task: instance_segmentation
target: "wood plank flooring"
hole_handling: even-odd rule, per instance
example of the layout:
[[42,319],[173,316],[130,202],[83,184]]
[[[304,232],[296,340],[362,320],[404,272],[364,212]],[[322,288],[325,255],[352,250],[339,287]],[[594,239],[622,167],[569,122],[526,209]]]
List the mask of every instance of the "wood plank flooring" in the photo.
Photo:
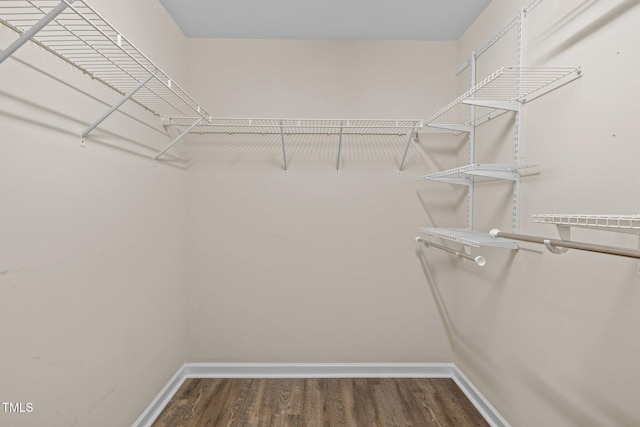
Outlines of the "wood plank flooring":
[[187,379],[154,423],[152,427],[267,426],[356,426],[360,427],[383,426],[431,426],[444,427],[489,426],[485,420],[451,379],[350,378],[328,379]]

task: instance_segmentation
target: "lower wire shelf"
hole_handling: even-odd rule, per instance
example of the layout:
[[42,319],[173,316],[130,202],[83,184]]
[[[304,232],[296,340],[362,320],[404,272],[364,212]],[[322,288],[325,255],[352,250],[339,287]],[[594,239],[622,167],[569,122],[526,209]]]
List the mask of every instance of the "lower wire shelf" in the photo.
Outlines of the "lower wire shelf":
[[474,230],[462,229],[432,228],[421,228],[420,231],[430,236],[442,238],[443,239],[460,243],[466,246],[479,247],[494,247],[515,250],[520,248],[515,240],[502,238],[494,238],[488,233]]

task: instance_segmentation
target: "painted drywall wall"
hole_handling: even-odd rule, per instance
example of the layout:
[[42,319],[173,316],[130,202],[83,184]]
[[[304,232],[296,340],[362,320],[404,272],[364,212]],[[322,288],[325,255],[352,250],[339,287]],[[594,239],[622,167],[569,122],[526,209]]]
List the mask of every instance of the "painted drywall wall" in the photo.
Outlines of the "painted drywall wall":
[[[186,199],[184,189],[186,170],[165,165],[153,166],[150,155],[168,142],[159,125],[159,120],[135,105],[127,105],[87,138],[86,148],[80,148],[80,133],[120,96],[30,42],[0,66],[0,256],[0,400],[32,411],[12,414],[10,405],[0,405],[0,426],[129,426],[182,364],[185,356]],[[182,74],[181,35],[157,2],[92,1],[92,5],[142,49],[160,54],[158,61],[172,76]],[[17,36],[3,26],[0,30],[0,46],[5,47]],[[148,24],[140,31],[139,21]]]
[[[280,138],[258,140],[240,136],[213,146],[210,160],[196,162],[190,171],[190,268],[188,294],[189,314],[188,361],[197,362],[437,362],[451,360],[451,349],[429,287],[422,282],[421,251],[413,240],[428,214],[414,184],[414,177],[437,169],[422,145],[413,142],[403,175],[396,175],[406,140],[406,135],[381,138],[345,137],[340,172],[336,175],[337,138],[317,135],[300,138],[286,136],[289,153],[288,174],[284,175]],[[250,117],[393,118],[420,118],[455,93],[454,69],[456,56],[455,43],[206,40],[189,40],[190,83],[201,88],[202,102],[214,115]],[[435,144],[429,149],[441,152],[444,164],[456,162],[453,136],[432,135]],[[456,210],[436,205],[431,214],[447,220]]]
[[[576,251],[554,256],[539,245],[523,243],[519,252],[484,249],[478,252],[487,257],[487,267],[459,269],[453,275],[440,273],[441,267],[433,263],[428,270],[441,277],[435,281],[451,337],[455,362],[513,426],[627,426],[640,424],[640,410],[637,404],[640,387],[639,357],[640,283],[637,260]],[[545,213],[602,214],[638,214],[640,207],[640,177],[636,159],[640,156],[639,133],[635,121],[640,111],[634,98],[640,89],[635,71],[640,53],[637,42],[640,3],[636,1],[544,1],[527,17],[525,66],[583,66],[584,76],[525,105],[521,161],[540,164],[540,174],[522,179],[521,233],[557,237],[556,227],[532,223],[531,215]],[[487,231],[495,227],[511,229],[511,185],[498,183],[476,186],[474,228]],[[494,1],[458,43],[459,64],[507,24],[526,2]],[[514,116],[509,114],[478,128],[476,158],[477,162],[510,162],[513,158]],[[479,59],[479,80],[504,65],[515,65],[514,31]],[[574,228],[572,239],[638,249],[638,236]],[[466,148],[459,153],[459,164],[466,164]],[[459,216],[464,220],[466,204],[459,206]]]

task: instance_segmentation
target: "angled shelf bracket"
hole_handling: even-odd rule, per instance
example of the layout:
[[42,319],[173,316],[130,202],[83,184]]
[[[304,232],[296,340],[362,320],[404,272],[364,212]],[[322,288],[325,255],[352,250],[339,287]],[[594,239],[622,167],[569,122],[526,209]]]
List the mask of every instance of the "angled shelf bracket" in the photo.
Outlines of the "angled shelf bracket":
[[337,158],[336,165],[336,174],[339,174],[340,162],[342,143],[342,142],[344,130],[343,126],[345,122],[341,121],[340,131],[339,135],[338,148]]
[[287,156],[285,139],[283,122],[284,121],[280,120],[280,131],[282,147],[283,152],[284,170],[284,171],[285,176],[288,172]]
[[439,129],[450,130],[456,132],[471,133],[474,127],[470,124],[455,124],[435,123],[431,123],[426,126]]
[[420,127],[423,125],[418,126],[418,122],[415,122],[413,127],[412,127],[408,133],[408,136],[406,145],[401,162],[399,167],[398,174],[400,174],[404,168],[404,164],[406,159],[413,135],[416,130],[416,128]]
[[483,99],[468,99],[461,102],[464,104],[471,105],[480,107],[484,107],[493,109],[511,111],[519,111],[521,103],[520,101],[489,100]]
[[83,139],[92,131],[97,127],[107,118],[128,100],[137,92],[141,89],[153,78],[154,78],[158,70],[154,70],[149,76],[142,81],[132,90],[123,97],[106,112],[100,117],[90,126],[84,131],[81,135]]
[[207,118],[204,117],[200,117],[192,124],[179,135],[166,147],[155,156],[154,161],[156,161],[171,148],[176,144],[183,138],[194,128],[198,125]]

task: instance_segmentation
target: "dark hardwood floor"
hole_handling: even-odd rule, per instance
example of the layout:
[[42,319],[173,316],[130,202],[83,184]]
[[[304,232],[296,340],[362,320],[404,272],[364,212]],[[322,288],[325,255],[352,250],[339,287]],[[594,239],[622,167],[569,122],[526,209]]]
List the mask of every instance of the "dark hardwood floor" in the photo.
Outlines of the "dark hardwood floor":
[[489,426],[452,379],[350,378],[335,379],[187,379],[155,422],[152,427],[207,426],[355,426],[361,427],[380,426],[435,426],[442,427]]

